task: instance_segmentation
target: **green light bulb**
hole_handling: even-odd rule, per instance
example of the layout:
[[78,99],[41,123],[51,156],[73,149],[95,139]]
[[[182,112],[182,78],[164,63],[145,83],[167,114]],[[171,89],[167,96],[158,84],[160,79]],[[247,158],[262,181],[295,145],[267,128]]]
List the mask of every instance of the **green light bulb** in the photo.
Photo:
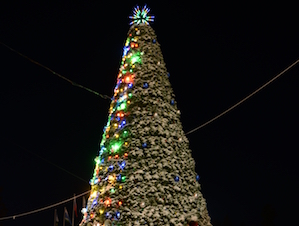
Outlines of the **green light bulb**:
[[135,55],[131,57],[131,64],[135,64],[136,62],[140,63],[140,61],[141,61],[139,56],[137,55]]
[[125,110],[126,108],[126,102],[124,102],[120,104],[117,109],[117,110],[121,111],[119,110]]
[[115,152],[119,151],[119,149],[120,149],[122,144],[119,142],[115,142],[111,147],[111,149]]
[[124,131],[123,134],[124,137],[127,137],[128,135],[128,131]]
[[100,165],[98,164],[100,164],[100,159],[101,158],[97,157],[95,159],[96,164]]

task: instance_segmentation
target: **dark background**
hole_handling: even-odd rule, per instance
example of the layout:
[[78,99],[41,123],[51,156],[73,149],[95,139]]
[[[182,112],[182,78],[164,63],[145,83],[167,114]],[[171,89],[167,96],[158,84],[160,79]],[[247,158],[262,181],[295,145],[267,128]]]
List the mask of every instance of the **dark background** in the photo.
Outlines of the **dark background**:
[[[155,30],[170,74],[170,79],[182,114],[181,119],[185,133],[222,112],[258,88],[299,58],[298,13],[295,6],[279,2],[266,4],[244,3],[234,4],[213,2],[183,1],[164,1],[146,1],[156,18],[152,26]],[[76,87],[0,45],[1,62],[0,131],[0,216],[7,216],[26,212],[64,200],[89,189],[88,182],[92,175],[102,129],[106,123],[110,102],[84,90]],[[202,192],[207,201],[209,213],[214,225],[296,225],[298,210],[298,102],[299,98],[298,81],[299,64],[249,100],[216,121],[187,136],[196,162],[196,171],[201,177]],[[129,1],[115,2],[89,0],[81,1],[0,1],[0,41],[72,80],[103,94],[112,95],[121,59],[122,50],[129,26],[129,16],[137,3],[143,6],[144,2]],[[0,225],[53,225],[54,208],[39,213],[10,220],[0,221]],[[61,225],[64,205],[68,208],[70,215],[72,206],[68,203],[57,208]],[[82,206],[80,197],[77,201],[79,210]],[[64,170],[68,171],[83,179],[74,176]]]

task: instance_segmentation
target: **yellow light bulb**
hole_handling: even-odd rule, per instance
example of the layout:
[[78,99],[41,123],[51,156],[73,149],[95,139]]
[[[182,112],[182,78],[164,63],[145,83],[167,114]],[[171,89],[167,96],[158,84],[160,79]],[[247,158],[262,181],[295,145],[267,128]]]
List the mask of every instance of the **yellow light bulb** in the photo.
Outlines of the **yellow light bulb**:
[[104,212],[104,210],[102,208],[100,211],[100,214],[103,214]]
[[91,195],[92,198],[95,198],[97,194],[97,192],[95,190]]
[[115,181],[115,177],[111,175],[109,175],[108,179],[110,183],[111,181],[111,183]]

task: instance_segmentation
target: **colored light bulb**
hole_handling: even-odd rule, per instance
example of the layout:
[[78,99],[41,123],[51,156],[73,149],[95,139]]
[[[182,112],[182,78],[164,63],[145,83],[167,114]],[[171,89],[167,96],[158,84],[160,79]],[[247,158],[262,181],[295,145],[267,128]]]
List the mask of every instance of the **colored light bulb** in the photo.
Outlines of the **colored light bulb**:
[[121,175],[120,173],[117,177],[117,181],[121,181],[122,176]]

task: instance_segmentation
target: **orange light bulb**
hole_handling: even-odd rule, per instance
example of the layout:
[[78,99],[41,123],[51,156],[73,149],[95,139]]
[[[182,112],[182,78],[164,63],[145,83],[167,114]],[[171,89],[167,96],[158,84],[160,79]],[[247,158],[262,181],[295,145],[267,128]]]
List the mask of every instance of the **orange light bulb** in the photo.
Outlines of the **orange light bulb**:
[[109,198],[107,199],[106,199],[104,203],[105,203],[106,206],[110,206],[111,202],[111,199]]
[[130,75],[129,77],[128,75],[125,79],[125,83],[130,83],[131,81]]

